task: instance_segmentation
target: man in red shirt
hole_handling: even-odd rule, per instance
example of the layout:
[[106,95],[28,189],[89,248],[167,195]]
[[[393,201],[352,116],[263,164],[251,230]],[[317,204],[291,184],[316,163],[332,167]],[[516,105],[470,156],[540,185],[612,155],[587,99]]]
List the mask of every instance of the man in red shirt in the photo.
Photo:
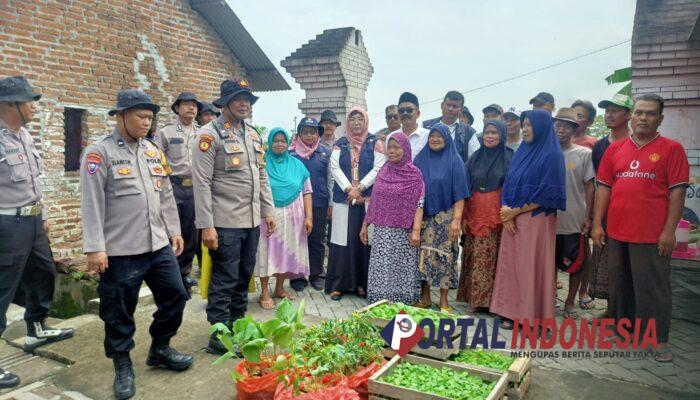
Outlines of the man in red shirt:
[[642,318],[642,334],[648,322],[655,319],[658,345],[655,359],[660,362],[671,362],[673,358],[667,343],[671,317],[672,299],[670,280],[670,256],[676,244],[675,229],[682,215],[686,190],[689,180],[689,164],[683,148],[678,142],[661,136],[657,130],[663,119],[664,98],[654,94],[644,94],[635,99],[631,120],[633,134],[629,138],[613,142],[605,153],[598,170],[596,195],[592,237],[595,245],[604,246],[606,241],[602,221],[607,211],[607,239],[610,282],[610,299],[614,318]]

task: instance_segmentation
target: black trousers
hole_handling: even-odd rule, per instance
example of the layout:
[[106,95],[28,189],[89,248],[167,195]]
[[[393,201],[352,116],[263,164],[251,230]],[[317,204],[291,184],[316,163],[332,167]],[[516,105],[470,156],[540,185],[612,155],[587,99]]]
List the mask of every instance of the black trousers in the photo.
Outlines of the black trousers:
[[26,309],[24,317],[27,322],[38,322],[43,320],[48,316],[54,291],[55,273],[55,265],[47,237],[44,231],[41,216],[12,216],[0,215],[0,335],[6,329],[6,313],[20,286],[25,298],[18,300]]
[[187,297],[175,256],[170,245],[156,251],[132,256],[114,256],[108,258],[109,267],[105,273],[101,274],[98,290],[100,301],[99,316],[105,323],[105,335],[104,346],[107,357],[128,353],[134,346],[135,321],[133,315],[137,305],[140,286],[145,281],[152,292],[157,308],[149,331],[154,341],[167,344],[176,333],[181,324]]
[[197,251],[197,247],[199,242],[198,233],[195,224],[195,217],[193,188],[183,186],[179,177],[171,177],[171,181],[173,189],[173,193],[176,201],[184,245],[184,249],[181,255],[177,257],[181,275],[184,277],[190,274],[192,269],[192,262]]
[[260,227],[253,228],[216,228],[218,239],[218,249],[209,251],[212,262],[211,278],[208,289],[208,300],[206,308],[207,319],[211,324],[231,322],[243,317],[246,313],[248,300],[248,286],[254,270],[260,233]]
[[[324,275],[323,263],[324,264],[325,249],[327,217],[327,207],[313,207],[313,226],[312,231],[308,237],[308,245],[310,269],[309,279],[313,280]],[[294,279],[289,282],[302,281],[306,281],[305,277]]]
[[668,343],[672,312],[672,300],[670,256],[663,257],[658,254],[658,245],[621,242],[609,237],[607,237],[608,256],[610,309],[615,319],[627,318],[631,320],[633,325],[635,318],[641,318],[641,329],[642,335],[649,321],[654,318],[656,325],[658,343]]

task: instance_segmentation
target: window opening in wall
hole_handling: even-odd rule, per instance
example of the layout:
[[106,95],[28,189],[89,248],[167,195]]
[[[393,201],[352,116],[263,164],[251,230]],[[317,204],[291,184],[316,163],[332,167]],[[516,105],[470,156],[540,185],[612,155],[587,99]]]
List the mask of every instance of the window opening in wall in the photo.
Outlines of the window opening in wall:
[[78,171],[80,167],[80,158],[82,150],[83,124],[83,120],[86,110],[73,108],[65,108],[64,113],[64,131],[65,145],[64,150],[65,162],[64,166],[66,172],[73,171]]

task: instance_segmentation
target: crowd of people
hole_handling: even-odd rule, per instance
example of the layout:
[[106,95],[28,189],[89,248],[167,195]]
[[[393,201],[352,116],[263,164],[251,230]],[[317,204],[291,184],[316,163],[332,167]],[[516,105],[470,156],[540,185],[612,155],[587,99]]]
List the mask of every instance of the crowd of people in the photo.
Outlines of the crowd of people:
[[[276,126],[264,137],[247,121],[258,98],[245,80],[225,80],[214,103],[200,102],[194,93],[182,92],[171,106],[174,118],[158,129],[154,118],[161,108],[139,89],[121,91],[110,114],[116,121],[113,132],[84,149],[80,169],[84,246],[89,269],[99,274],[100,316],[105,324],[105,354],[115,362],[114,396],[128,399],[136,393],[130,353],[134,346],[134,313],[141,284],[145,281],[153,292],[157,307],[150,330],[153,340],[146,363],[179,371],[191,366],[193,359],[169,346],[182,321],[185,304],[196,281],[191,277],[192,262],[204,245],[213,261],[206,310],[208,323],[231,325],[247,313],[249,281],[258,276],[262,290],[259,301],[263,308],[275,308],[275,298],[294,299],[284,280],[297,292],[307,287],[326,292],[334,301],[351,292],[371,302],[383,299],[432,308],[431,287],[439,290],[438,308],[444,313],[455,313],[447,298],[450,290],[474,312],[491,312],[506,330],[521,321],[555,317],[558,269],[569,274],[569,292],[562,309],[565,318],[578,318],[577,308],[591,309],[594,296],[608,298],[607,317],[655,320],[659,340],[656,361],[670,362],[673,358],[667,345],[671,311],[670,257],[689,179],[688,161],[680,144],[657,133],[663,118],[664,98],[650,93],[635,98],[620,94],[600,102],[610,134],[600,139],[587,135],[597,113],[594,104],[581,100],[556,110],[553,95],[542,91],[530,100],[531,111],[491,104],[483,109],[483,131],[478,133],[462,93],[449,90],[441,103],[442,115],[422,122],[418,96],[407,91],[385,110],[386,128],[371,134],[368,112],[359,106],[348,110],[343,124],[332,110],[303,118],[293,133]],[[73,331],[46,327],[54,273],[41,205],[41,161],[25,125],[32,120],[38,96],[22,76],[0,79],[0,238],[0,259],[3,288],[0,292],[0,333],[5,327],[5,312],[20,286],[26,291],[28,343],[35,346],[72,337]],[[0,368],[0,386],[9,387],[20,383],[17,376]],[[217,355],[228,351],[213,333],[206,348]],[[345,134],[338,138],[335,131],[343,125]],[[272,276],[277,279],[273,291],[268,284]]]

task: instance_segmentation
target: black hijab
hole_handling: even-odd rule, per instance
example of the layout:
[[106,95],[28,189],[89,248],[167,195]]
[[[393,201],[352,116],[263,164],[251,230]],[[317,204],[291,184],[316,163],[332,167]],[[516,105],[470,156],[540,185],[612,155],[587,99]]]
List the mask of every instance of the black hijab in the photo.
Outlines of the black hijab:
[[488,120],[484,126],[484,131],[489,124],[495,126],[499,132],[500,142],[495,148],[488,148],[482,143],[481,147],[469,158],[467,165],[471,186],[471,192],[489,192],[497,190],[502,187],[507,173],[510,162],[513,156],[513,151],[506,147],[506,128],[504,123],[499,120]]

